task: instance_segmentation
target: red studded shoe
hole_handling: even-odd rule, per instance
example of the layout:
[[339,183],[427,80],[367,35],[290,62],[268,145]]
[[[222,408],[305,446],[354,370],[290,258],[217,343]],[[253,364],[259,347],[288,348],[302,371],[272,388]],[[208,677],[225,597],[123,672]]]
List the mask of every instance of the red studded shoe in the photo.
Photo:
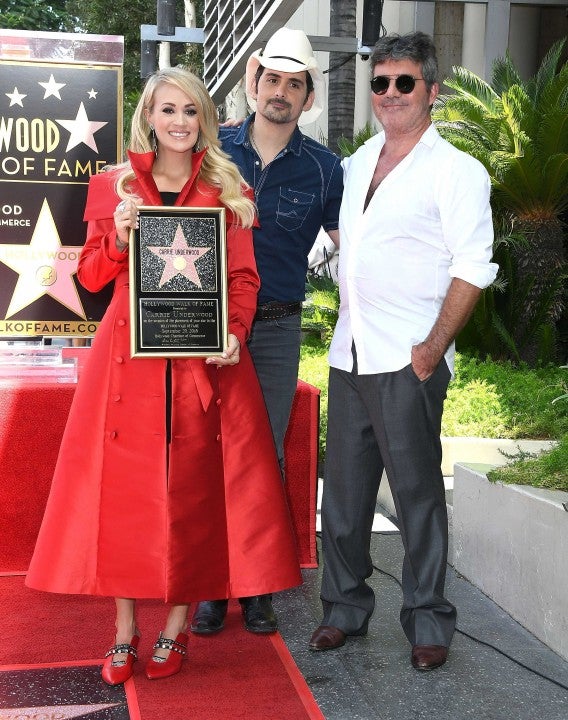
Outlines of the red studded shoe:
[[[133,665],[137,658],[137,652],[138,644],[140,639],[138,635],[134,635],[129,643],[115,644],[105,655],[105,661],[101,672],[102,678],[108,685],[117,685],[123,683],[132,676]],[[126,660],[114,660],[115,654],[127,654]]]
[[175,640],[162,637],[161,633],[153,649],[164,649],[170,651],[166,658],[155,655],[147,662],[145,670],[148,679],[158,679],[167,677],[175,674],[179,672],[185,655],[187,654],[188,635],[184,633],[179,633]]

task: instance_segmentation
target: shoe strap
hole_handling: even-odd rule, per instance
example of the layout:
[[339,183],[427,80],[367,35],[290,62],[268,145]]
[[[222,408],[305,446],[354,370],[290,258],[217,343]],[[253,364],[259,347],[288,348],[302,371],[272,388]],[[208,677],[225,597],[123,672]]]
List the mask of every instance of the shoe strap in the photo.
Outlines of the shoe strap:
[[154,645],[154,649],[159,649],[170,650],[178,653],[182,655],[187,655],[187,647],[185,644],[177,642],[178,641],[168,638],[160,637]]
[[111,655],[124,653],[132,655],[137,660],[137,649],[133,646],[127,643],[123,644],[116,644],[105,654],[105,658]]

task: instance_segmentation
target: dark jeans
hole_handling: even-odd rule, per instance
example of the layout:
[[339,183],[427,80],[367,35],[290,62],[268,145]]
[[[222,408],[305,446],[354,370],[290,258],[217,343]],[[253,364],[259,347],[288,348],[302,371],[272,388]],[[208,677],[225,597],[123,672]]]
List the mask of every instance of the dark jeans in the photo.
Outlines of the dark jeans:
[[301,340],[301,315],[299,314],[275,320],[263,320],[255,321],[248,344],[262,390],[272,430],[281,470],[284,478],[284,441],[297,384],[299,363],[299,352]]

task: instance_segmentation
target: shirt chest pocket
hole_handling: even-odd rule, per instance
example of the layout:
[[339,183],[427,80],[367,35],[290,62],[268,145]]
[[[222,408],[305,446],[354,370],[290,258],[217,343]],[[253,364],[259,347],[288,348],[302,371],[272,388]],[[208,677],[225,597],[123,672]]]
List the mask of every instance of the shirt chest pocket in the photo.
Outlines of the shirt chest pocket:
[[314,201],[314,194],[297,191],[289,188],[280,187],[276,218],[277,224],[284,229],[290,231],[298,229],[303,224]]

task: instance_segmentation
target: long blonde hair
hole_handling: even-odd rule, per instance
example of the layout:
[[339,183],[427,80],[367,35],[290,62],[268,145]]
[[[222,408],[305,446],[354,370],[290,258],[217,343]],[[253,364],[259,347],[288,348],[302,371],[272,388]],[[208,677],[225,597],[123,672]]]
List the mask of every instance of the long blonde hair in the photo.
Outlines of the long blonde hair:
[[[220,200],[228,209],[232,211],[244,227],[251,227],[254,221],[255,213],[255,204],[242,193],[248,186],[240,173],[238,168],[221,148],[218,138],[219,123],[216,108],[202,81],[190,72],[180,67],[160,69],[150,76],[147,81],[132,118],[129,148],[134,153],[145,153],[153,150],[151,139],[151,129],[146,117],[146,110],[151,110],[156,89],[164,82],[175,86],[192,99],[195,105],[200,128],[197,150],[206,148],[199,175],[204,182],[220,189]],[[129,162],[122,166],[124,170],[117,180],[117,191],[120,197],[128,197],[128,184],[135,176]]]

